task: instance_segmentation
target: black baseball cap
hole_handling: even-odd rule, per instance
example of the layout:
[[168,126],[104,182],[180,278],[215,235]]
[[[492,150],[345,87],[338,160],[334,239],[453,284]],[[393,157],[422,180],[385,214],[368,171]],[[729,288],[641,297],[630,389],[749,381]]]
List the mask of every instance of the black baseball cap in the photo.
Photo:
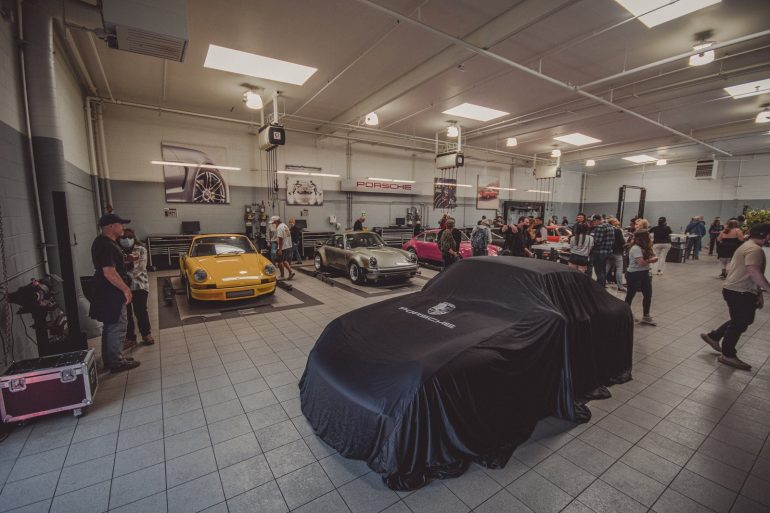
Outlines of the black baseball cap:
[[770,234],[770,223],[759,223],[761,224],[756,224],[751,227],[748,235],[752,238],[763,238]]
[[130,220],[121,218],[121,217],[113,213],[107,213],[102,216],[99,220],[99,226],[102,227],[117,223],[123,224],[127,224],[131,222]]

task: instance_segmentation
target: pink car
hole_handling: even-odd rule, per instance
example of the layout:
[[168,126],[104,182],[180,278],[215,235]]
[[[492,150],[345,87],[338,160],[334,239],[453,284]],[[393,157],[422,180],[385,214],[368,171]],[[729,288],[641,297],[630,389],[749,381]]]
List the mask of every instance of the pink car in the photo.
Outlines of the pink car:
[[[443,262],[442,256],[437,241],[439,229],[431,229],[419,234],[402,245],[402,249],[410,252],[416,254],[419,260],[423,260],[437,262]],[[467,258],[472,256],[471,242],[467,235],[462,232],[462,241],[460,245],[460,253],[463,258]],[[498,256],[500,248],[490,243],[487,247],[489,256]]]

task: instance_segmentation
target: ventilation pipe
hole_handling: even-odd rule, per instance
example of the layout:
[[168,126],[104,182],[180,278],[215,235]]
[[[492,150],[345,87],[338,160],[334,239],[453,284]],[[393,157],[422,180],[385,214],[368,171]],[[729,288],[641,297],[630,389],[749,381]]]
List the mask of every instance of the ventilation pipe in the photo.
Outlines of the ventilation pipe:
[[56,113],[56,90],[54,56],[53,23],[55,19],[61,19],[65,12],[69,20],[85,27],[100,27],[100,17],[98,9],[78,1],[26,0],[21,6],[23,37],[21,48],[26,84],[27,105],[33,162],[36,172],[37,190],[39,198],[44,240],[46,244],[47,261],[52,272],[62,275],[58,249],[53,243],[56,239],[56,230],[52,191],[66,191],[66,168],[60,127]]

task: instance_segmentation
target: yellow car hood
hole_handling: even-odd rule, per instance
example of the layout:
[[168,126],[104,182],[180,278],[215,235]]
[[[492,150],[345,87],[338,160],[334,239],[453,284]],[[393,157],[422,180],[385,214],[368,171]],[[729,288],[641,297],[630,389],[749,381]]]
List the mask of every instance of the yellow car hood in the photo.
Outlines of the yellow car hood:
[[204,269],[208,275],[208,279],[203,284],[215,284],[217,288],[234,287],[257,284],[264,278],[264,266],[270,262],[261,255],[250,253],[241,255],[193,257],[188,257],[188,264],[191,273],[200,268]]

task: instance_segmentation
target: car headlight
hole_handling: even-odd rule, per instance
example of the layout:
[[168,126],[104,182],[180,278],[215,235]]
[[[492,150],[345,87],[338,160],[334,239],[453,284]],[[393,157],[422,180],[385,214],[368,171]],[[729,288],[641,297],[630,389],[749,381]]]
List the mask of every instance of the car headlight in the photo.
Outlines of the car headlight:
[[264,268],[264,273],[267,275],[274,275],[276,271],[276,270],[275,266],[271,264],[267,264]]
[[201,269],[197,269],[194,273],[193,276],[196,281],[201,282],[206,280],[208,276],[205,270]]
[[371,267],[376,267],[377,265],[377,259],[374,257],[370,257],[369,259],[369,263]]

